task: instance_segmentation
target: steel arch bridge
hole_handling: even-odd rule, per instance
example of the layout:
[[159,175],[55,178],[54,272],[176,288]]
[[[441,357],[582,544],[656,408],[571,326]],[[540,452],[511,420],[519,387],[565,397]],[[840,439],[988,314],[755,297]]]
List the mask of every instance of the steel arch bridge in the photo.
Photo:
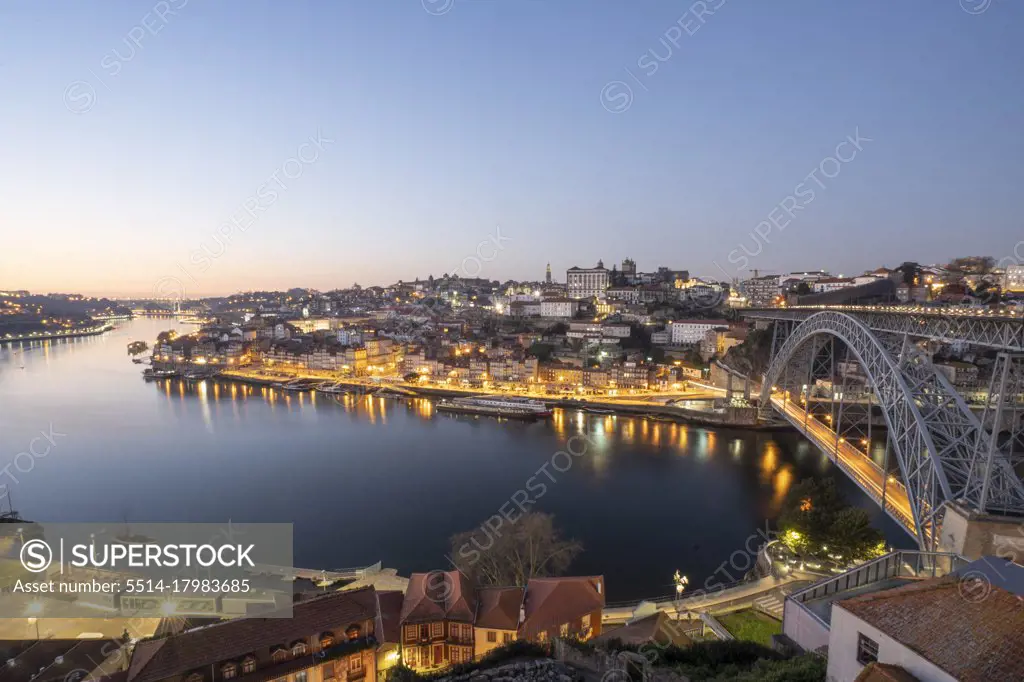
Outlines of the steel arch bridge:
[[[1012,443],[998,443],[998,426],[990,433],[952,385],[908,335],[873,330],[862,320],[843,312],[827,311],[812,314],[802,321],[776,321],[771,362],[763,380],[760,406],[763,413],[775,409],[806,434],[916,539],[922,548],[933,549],[937,544],[946,502],[957,502],[979,512],[999,514],[1024,514],[1024,485],[1014,469]],[[837,405],[833,404],[826,424],[811,416],[815,376],[835,377],[837,339],[845,349],[848,362],[856,362],[866,375],[869,434],[873,400],[880,410],[888,430],[885,468],[878,467],[868,455],[840,437],[838,423],[831,429]],[[838,402],[840,420],[847,395],[844,373],[844,391],[829,390],[831,402]],[[890,448],[903,481],[893,480],[888,462]]]

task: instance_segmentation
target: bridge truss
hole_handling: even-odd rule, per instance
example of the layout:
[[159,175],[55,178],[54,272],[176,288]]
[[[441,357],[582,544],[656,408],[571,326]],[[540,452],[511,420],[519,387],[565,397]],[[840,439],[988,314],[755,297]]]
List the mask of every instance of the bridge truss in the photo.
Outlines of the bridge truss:
[[[1024,385],[1024,373],[1016,357],[1003,352],[982,417],[976,416],[942,373],[938,372],[910,334],[873,330],[861,316],[825,310],[808,315],[802,321],[781,319],[776,322],[771,362],[762,385],[761,409],[766,412],[774,408],[816,443],[926,549],[936,548],[945,502],[955,501],[980,512],[1024,515],[1024,486],[1014,468],[1019,462],[1014,452],[1018,439],[1007,435],[1007,426],[1018,427],[1024,406],[1020,399]],[[871,458],[872,417],[877,408],[887,429],[884,460],[881,466]]]

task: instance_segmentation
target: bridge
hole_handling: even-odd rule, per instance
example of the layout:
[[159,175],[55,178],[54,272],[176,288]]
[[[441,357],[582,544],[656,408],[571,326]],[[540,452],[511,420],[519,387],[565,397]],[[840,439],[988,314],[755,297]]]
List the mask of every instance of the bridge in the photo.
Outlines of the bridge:
[[[762,418],[777,413],[804,434],[892,518],[916,539],[922,549],[932,550],[953,540],[951,533],[942,533],[943,521],[952,504],[969,515],[1004,519],[1024,516],[1024,485],[1020,476],[1024,438],[1024,320],[1013,312],[995,314],[983,309],[935,309],[916,306],[840,306],[743,310],[743,317],[774,322],[771,360],[762,382],[759,406]],[[962,342],[994,350],[998,354],[985,404],[977,415],[932,361],[924,346],[927,340]],[[884,434],[874,433],[872,415],[884,418]]]

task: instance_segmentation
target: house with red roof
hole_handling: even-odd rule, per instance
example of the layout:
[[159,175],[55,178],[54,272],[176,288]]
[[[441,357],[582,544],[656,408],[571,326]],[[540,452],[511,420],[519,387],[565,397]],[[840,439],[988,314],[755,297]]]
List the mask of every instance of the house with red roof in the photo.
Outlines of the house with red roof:
[[417,573],[411,575],[400,613],[402,659],[406,666],[418,671],[432,671],[472,660],[474,655],[474,638],[473,625],[477,611],[477,595],[471,584],[463,574],[457,571]]

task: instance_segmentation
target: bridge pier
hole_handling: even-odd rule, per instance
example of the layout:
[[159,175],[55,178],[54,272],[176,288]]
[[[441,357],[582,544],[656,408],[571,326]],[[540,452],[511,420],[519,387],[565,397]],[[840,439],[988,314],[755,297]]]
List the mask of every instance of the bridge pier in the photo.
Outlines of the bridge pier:
[[957,503],[947,501],[939,541],[939,547],[941,551],[957,553],[973,560],[986,556],[998,556],[1019,562],[1024,561],[1024,519],[1020,518],[977,512]]

